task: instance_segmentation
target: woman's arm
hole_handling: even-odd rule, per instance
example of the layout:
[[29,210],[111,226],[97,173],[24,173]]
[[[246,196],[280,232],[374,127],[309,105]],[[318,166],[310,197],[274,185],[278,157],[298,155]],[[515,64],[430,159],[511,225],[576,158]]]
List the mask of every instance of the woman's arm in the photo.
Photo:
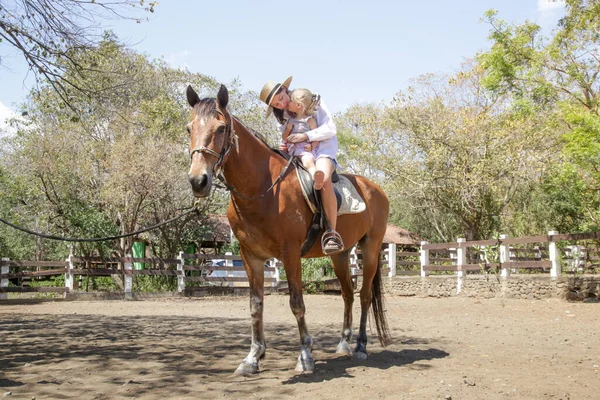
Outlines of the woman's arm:
[[[305,145],[305,146],[304,150],[308,151],[312,151],[313,150],[317,147],[318,143],[317,141],[312,141]],[[312,130],[317,128],[317,124],[315,119],[310,117],[307,121],[308,127]]]
[[331,138],[336,135],[336,128],[335,123],[331,114],[325,104],[320,100],[320,105],[317,111],[316,116],[317,127],[307,132],[308,141],[320,141]]

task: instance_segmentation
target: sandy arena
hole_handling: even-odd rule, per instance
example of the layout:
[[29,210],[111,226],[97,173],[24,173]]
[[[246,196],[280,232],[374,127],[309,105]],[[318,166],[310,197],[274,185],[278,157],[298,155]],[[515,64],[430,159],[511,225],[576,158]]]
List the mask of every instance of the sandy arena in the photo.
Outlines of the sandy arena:
[[[305,295],[309,328],[314,339],[315,373],[303,374],[293,372],[299,349],[296,322],[289,308],[287,295],[265,296],[265,327],[268,349],[259,374],[249,377],[236,377],[232,373],[250,349],[250,320],[247,297],[196,298],[141,301],[48,302],[34,304],[0,304],[0,395],[12,399],[206,399],[210,398],[245,399],[374,399],[597,399],[600,395],[600,337],[598,333],[599,304],[570,303],[559,300],[481,300],[466,298],[410,298],[387,296],[387,314],[394,343],[383,349],[370,331],[369,359],[362,363],[334,353],[341,329],[343,303],[339,296]],[[359,314],[359,301],[354,302],[354,335]]]

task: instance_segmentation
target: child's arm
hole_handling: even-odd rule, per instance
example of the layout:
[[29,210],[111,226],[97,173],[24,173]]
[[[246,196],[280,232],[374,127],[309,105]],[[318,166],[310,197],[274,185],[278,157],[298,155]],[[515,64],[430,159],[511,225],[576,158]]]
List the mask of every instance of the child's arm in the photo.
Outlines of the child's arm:
[[[313,141],[304,147],[306,151],[311,151],[315,149],[317,147],[318,143],[317,141]],[[316,129],[317,128],[317,124],[315,119],[314,118],[310,118],[307,120],[307,124],[309,125],[310,130]]]
[[286,127],[284,131],[283,132],[282,137],[283,141],[287,141],[287,139],[291,132],[293,128],[293,124],[290,122],[288,122]]

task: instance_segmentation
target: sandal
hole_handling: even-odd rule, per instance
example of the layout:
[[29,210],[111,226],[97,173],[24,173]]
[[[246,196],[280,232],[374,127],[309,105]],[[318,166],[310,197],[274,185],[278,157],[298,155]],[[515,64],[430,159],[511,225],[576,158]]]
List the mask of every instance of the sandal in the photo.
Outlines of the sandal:
[[324,178],[325,176],[323,171],[316,171],[314,174],[313,178],[314,182],[313,186],[315,190],[320,190],[323,188],[324,182]]
[[340,251],[344,250],[344,244],[342,239],[340,235],[337,231],[331,229],[327,229],[324,233],[321,240],[322,249],[323,253],[327,255],[340,252]]

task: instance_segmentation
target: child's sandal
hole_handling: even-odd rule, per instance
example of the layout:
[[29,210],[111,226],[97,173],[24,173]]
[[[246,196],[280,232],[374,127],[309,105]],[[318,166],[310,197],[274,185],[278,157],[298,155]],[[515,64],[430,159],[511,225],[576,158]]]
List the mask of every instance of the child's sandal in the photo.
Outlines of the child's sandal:
[[314,183],[313,185],[315,190],[320,190],[323,188],[324,182],[324,172],[320,171],[316,171],[314,174],[313,181],[314,179]]

